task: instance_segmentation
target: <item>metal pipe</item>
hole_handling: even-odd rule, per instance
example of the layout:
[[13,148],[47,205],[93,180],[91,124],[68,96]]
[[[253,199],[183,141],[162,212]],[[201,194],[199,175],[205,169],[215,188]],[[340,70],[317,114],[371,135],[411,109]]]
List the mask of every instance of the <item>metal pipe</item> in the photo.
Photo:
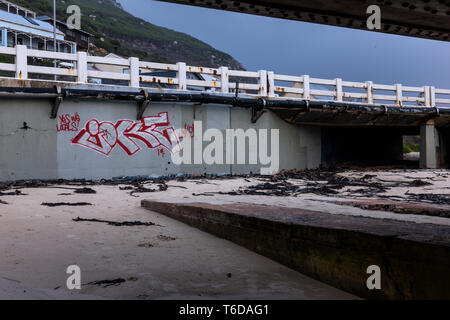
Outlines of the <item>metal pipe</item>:
[[[376,114],[402,114],[406,116],[429,116],[434,114],[444,116],[450,116],[450,108],[414,107],[401,107],[381,105],[370,105],[325,101],[288,100],[270,99],[264,99],[259,97],[239,96],[201,92],[166,91],[162,92],[156,89],[148,91],[149,100],[155,102],[187,102],[209,104],[218,104],[234,106],[245,108],[263,107],[274,110],[297,110],[325,112],[369,113]],[[84,89],[67,87],[61,89],[61,95],[66,98],[87,99],[117,100],[122,101],[142,101],[146,99],[143,91],[122,91],[104,90]],[[36,99],[41,98],[45,99],[57,97],[57,88],[33,88],[11,87],[0,87],[0,97],[16,98],[31,97]]]

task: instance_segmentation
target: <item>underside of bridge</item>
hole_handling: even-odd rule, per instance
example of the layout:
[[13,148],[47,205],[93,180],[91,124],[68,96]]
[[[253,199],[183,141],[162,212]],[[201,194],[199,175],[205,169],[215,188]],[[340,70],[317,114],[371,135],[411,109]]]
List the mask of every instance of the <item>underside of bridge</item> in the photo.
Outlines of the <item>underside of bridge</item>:
[[321,106],[319,103],[311,106],[306,110],[293,107],[275,107],[270,110],[287,122],[299,126],[317,126],[321,128],[322,155],[321,164],[327,166],[333,166],[345,163],[372,165],[392,165],[404,163],[403,145],[405,137],[411,137],[420,138],[420,162],[418,157],[416,164],[423,168],[448,168],[450,163],[450,115],[440,113],[439,109],[433,108],[408,108],[373,106],[332,105],[324,102]]
[[293,20],[358,29],[367,30],[367,19],[371,16],[367,12],[367,8],[371,5],[378,5],[381,9],[381,28],[379,32],[446,41],[450,41],[450,1],[440,0],[423,0],[419,1],[401,0],[374,0],[370,1],[358,0],[265,0],[245,0],[241,1],[227,0],[158,0],[162,1],[244,13]]

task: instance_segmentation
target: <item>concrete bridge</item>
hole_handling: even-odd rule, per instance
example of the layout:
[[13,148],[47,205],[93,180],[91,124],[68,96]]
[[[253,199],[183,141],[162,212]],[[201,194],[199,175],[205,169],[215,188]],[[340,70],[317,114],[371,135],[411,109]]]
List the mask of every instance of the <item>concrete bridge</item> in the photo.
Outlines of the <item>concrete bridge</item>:
[[206,1],[202,0],[158,0],[160,1],[176,3],[257,15],[316,23],[358,29],[367,30],[367,20],[369,16],[366,9],[371,5],[377,5],[381,8],[382,18],[382,26],[380,32],[445,41],[450,41],[450,7],[448,2],[439,0],[419,1],[392,0],[388,1],[380,0],[375,1],[359,0],[343,0],[339,1],[315,0],[243,0],[239,1],[227,0]]
[[[182,129],[206,146],[202,134],[193,130],[195,121],[203,121],[203,130],[212,129],[279,129],[280,145],[270,144],[269,151],[279,147],[280,169],[301,169],[352,161],[367,163],[392,163],[402,159],[402,135],[421,135],[421,167],[426,168],[446,167],[449,163],[450,121],[450,90],[429,86],[415,87],[399,84],[375,84],[370,81],[361,83],[337,79],[320,79],[304,75],[281,75],[265,70],[254,72],[192,66],[183,63],[165,64],[141,61],[137,58],[117,59],[88,56],[83,52],[70,54],[31,50],[23,45],[15,48],[0,48],[0,54],[10,55],[15,63],[0,63],[3,76],[0,80],[0,180],[79,178],[99,179],[120,176],[219,173],[242,173],[257,172],[264,165],[231,163],[208,165],[201,163],[177,166],[171,161],[169,145],[174,141],[162,142],[171,130]],[[156,124],[161,127],[159,144],[143,139],[145,121],[160,121]],[[92,64],[117,68],[120,72],[102,72],[92,69]],[[53,65],[55,58],[59,67],[43,66],[47,60]],[[130,139],[121,142],[122,134]]]

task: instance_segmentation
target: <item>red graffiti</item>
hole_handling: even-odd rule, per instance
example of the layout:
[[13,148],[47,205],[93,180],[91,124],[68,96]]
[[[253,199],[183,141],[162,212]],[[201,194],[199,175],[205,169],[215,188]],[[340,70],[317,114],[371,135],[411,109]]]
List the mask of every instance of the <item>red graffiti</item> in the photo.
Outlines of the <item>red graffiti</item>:
[[169,127],[170,123],[168,117],[168,113],[165,112],[153,117],[144,117],[141,121],[135,122],[131,120],[119,120],[114,124],[110,122],[100,122],[96,119],[92,119],[87,122],[84,129],[80,131],[76,137],[72,139],[72,143],[86,147],[108,156],[116,146],[120,146],[130,157],[142,149],[136,142],[141,142],[146,145],[149,149],[164,148],[173,153],[177,153],[181,151],[181,147],[177,136],[173,127]]
[[59,122],[56,126],[57,132],[79,132],[80,117],[77,112],[73,115],[68,114],[60,115],[59,118]]
[[158,149],[158,156],[165,157],[165,149],[161,148],[162,149]]
[[194,124],[190,125],[186,124],[185,123],[184,128],[182,131],[184,136],[190,136],[192,138],[196,137],[195,136],[194,128]]

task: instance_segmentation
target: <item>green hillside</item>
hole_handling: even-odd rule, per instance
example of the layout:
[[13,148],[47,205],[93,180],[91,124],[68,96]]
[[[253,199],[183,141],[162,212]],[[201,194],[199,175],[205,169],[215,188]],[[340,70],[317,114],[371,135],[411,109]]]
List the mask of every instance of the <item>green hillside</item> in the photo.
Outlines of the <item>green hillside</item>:
[[[205,43],[184,33],[157,26],[135,17],[122,9],[121,5],[114,0],[57,0],[57,20],[66,21],[67,17],[66,8],[70,5],[75,4],[80,6],[82,14],[82,29],[96,35],[92,41],[98,49],[93,48],[96,54],[100,55],[111,52],[124,56],[137,56],[148,61],[174,63],[180,61],[184,61],[191,65],[210,67],[227,66],[234,69],[243,69],[242,65],[229,55],[217,50]],[[12,2],[35,11],[40,15],[52,16],[52,0],[9,0]]]

